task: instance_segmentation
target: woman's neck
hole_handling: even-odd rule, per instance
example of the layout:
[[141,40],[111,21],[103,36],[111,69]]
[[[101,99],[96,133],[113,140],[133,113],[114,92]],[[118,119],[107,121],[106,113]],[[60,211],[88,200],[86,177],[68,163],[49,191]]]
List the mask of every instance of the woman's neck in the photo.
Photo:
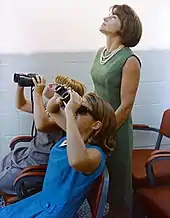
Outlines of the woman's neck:
[[120,46],[122,45],[123,46],[121,42],[120,43],[120,38],[119,37],[107,36],[106,41],[106,46],[108,51],[111,52],[116,49]]

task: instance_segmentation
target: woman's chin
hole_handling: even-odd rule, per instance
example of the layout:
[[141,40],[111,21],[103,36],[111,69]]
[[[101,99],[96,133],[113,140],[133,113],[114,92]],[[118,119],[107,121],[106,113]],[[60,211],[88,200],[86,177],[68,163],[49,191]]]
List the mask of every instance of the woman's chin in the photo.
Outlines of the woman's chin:
[[104,28],[103,27],[102,25],[99,29],[100,32],[104,34],[106,34],[106,32]]

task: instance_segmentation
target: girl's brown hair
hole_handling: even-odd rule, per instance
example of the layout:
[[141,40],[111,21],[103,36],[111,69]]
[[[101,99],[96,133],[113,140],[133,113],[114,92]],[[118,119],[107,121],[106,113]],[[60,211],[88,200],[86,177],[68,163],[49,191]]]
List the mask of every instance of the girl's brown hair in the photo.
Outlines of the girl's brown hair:
[[117,127],[115,114],[113,109],[110,104],[94,93],[89,93],[85,95],[85,97],[89,105],[91,106],[92,110],[92,112],[91,110],[93,116],[96,121],[98,120],[102,123],[101,127],[97,132],[93,132],[88,142],[92,144],[96,144],[100,146],[104,152],[108,154],[112,152],[115,148],[115,143],[116,127]]
[[67,76],[58,75],[55,79],[55,82],[59,84],[64,85],[67,87],[69,87],[79,94],[82,97],[84,94],[86,90],[86,88],[84,84],[79,81],[73,79]]

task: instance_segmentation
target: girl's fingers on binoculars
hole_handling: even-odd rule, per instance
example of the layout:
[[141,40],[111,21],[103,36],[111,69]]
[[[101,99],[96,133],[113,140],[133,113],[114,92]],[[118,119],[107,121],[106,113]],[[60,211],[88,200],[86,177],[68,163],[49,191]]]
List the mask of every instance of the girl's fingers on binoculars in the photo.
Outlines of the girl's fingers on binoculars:
[[37,82],[35,78],[32,77],[32,80],[35,86],[37,86]]
[[64,87],[64,88],[68,90],[70,87],[66,86],[65,84]]
[[41,76],[41,83],[44,85],[46,85],[46,81],[44,76]]
[[55,92],[52,98],[55,99],[57,99],[58,98],[58,94],[56,93]]
[[37,83],[41,83],[41,79],[40,75],[36,75],[36,77]]
[[64,101],[61,102],[64,104],[64,109],[66,107],[67,103]]
[[67,89],[67,90],[70,95],[73,91],[69,86]]

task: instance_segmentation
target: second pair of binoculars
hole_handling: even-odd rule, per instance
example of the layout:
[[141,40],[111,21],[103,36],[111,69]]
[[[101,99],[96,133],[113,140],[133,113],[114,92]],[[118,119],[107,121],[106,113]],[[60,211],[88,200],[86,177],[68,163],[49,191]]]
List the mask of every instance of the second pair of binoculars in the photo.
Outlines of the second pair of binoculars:
[[69,103],[68,102],[70,99],[70,95],[67,88],[64,86],[60,84],[57,84],[56,89],[55,87],[55,92],[59,95],[61,96],[61,100],[65,102],[65,103]]

